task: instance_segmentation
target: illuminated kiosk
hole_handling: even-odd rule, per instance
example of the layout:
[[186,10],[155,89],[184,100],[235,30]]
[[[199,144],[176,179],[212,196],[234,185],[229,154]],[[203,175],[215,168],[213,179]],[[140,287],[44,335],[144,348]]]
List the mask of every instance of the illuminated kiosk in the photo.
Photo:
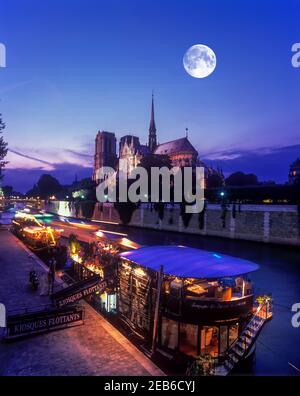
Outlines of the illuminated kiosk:
[[[129,239],[127,234],[103,229],[94,233],[97,239],[93,244],[89,257],[84,257],[84,245],[87,246],[87,243],[80,241],[81,249],[78,251],[76,247],[72,248],[73,243],[71,243],[70,250],[70,257],[72,261],[71,267],[69,273],[74,280],[79,281],[87,279],[95,275],[99,275],[101,278],[108,279],[112,281],[116,279],[116,273],[117,263],[119,259],[118,253],[130,249],[136,249],[140,247],[139,244]],[[88,300],[97,310],[103,314],[115,314],[116,312],[117,301],[116,288],[114,287],[109,287],[101,294],[97,292],[90,296]]]
[[[268,315],[265,310],[262,315],[262,307],[255,308],[253,290],[248,274],[259,269],[258,265],[248,261],[233,257],[182,246],[152,246],[121,253],[118,271],[119,284],[118,293],[118,315],[136,334],[151,344],[153,335],[155,348],[164,355],[174,358],[195,357],[201,355],[210,356],[217,364],[226,363],[229,372],[237,361],[248,354],[263,323]],[[229,355],[234,353],[233,345],[237,352],[237,357]],[[158,301],[159,308],[155,316],[155,307]],[[239,341],[242,345],[238,351]],[[161,290],[159,294],[159,284],[161,284]]]

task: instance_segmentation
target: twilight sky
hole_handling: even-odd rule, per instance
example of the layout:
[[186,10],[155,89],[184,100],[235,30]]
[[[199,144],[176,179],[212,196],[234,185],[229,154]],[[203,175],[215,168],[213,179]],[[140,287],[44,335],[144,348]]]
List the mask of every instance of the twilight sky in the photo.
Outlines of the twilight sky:
[[[200,157],[210,164],[222,166],[226,174],[238,170],[257,173],[260,180],[286,181],[289,164],[300,155],[300,69],[291,67],[292,44],[300,41],[300,0],[226,0],[109,0],[0,0],[0,42],[7,46],[7,68],[0,68],[0,110],[7,125],[5,136],[9,143],[9,163],[4,184],[13,184],[16,189],[26,192],[43,172],[48,172],[59,178],[62,183],[71,183],[77,173],[78,177],[90,176],[95,135],[98,129],[114,131],[118,138],[126,133],[138,135],[142,143],[146,142],[149,124],[151,91],[155,93],[156,120],[159,143],[184,136],[188,126],[190,140],[198,150]],[[204,43],[215,51],[217,58],[216,71],[206,79],[194,79],[186,73],[182,64],[183,55],[191,45]]]

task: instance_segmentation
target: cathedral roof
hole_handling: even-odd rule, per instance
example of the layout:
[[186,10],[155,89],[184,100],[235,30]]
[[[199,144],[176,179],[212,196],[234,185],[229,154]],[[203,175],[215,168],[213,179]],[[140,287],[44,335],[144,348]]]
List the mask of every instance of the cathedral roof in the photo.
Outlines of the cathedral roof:
[[198,154],[198,152],[197,151],[189,141],[187,137],[183,137],[185,138],[180,138],[172,141],[160,144],[155,148],[154,154],[165,155],[169,155],[177,153],[185,153]]

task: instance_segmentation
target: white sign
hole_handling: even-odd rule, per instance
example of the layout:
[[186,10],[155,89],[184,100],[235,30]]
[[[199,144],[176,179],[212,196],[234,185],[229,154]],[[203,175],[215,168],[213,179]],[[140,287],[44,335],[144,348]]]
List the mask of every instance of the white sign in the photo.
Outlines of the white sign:
[[1,327],[5,328],[6,326],[6,309],[4,304],[0,303],[0,329]]

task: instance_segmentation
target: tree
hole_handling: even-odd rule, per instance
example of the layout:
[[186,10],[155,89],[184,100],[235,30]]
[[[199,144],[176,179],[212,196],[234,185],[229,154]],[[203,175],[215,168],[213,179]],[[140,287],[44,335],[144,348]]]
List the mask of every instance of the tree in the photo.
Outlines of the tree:
[[58,193],[62,190],[62,187],[57,179],[48,174],[43,174],[39,179],[39,180],[35,186],[29,191],[28,191],[26,195],[31,196],[35,196],[35,197],[39,196],[40,198],[44,199],[52,195],[54,195]]
[[209,174],[206,180],[206,187],[209,188],[215,188],[222,187],[224,182],[222,176],[217,173]]
[[5,125],[3,121],[2,120],[2,116],[0,113],[0,181],[2,180],[3,176],[2,171],[5,167],[8,162],[4,160],[7,154],[8,149],[7,146],[7,142],[5,142],[3,136],[1,136],[5,127]]
[[300,183],[300,160],[299,158],[293,162],[290,166],[289,177],[289,183],[292,184],[299,185]]
[[15,195],[13,193],[13,187],[11,186],[3,186],[2,190],[3,190],[4,195],[7,197]]
[[246,174],[242,172],[236,172],[232,174],[225,180],[226,186],[247,186],[256,185],[258,184],[258,180],[256,175],[254,174]]

